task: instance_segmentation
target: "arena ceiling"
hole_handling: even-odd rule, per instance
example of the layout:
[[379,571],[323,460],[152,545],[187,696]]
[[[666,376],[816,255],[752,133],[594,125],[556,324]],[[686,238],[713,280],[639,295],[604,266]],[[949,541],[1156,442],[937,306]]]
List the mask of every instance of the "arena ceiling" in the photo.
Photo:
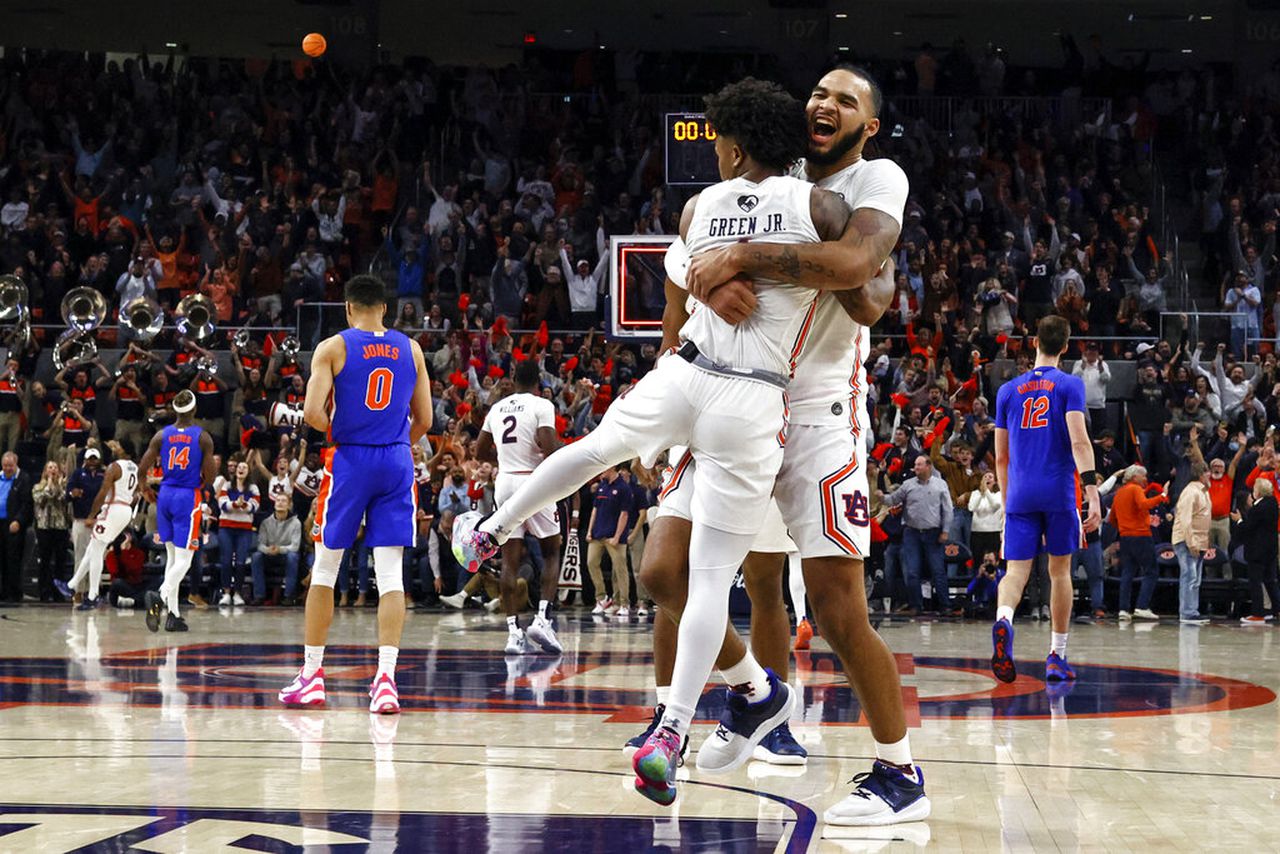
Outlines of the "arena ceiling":
[[1280,0],[946,0],[877,0],[705,0],[693,3],[638,3],[616,0],[471,0],[449,4],[403,0],[222,0],[218,2],[126,0],[100,4],[71,0],[0,0],[0,41],[6,49],[25,47],[163,53],[168,44],[189,55],[297,56],[301,37],[310,30],[325,33],[337,54],[386,57],[427,56],[441,63],[502,63],[519,57],[530,37],[539,47],[574,50],[593,48],[698,51],[765,51],[782,55],[845,52],[853,56],[911,56],[924,41],[946,46],[959,36],[976,48],[991,41],[1003,46],[1014,63],[1056,64],[1059,60],[1058,33],[1072,33],[1084,49],[1095,32],[1111,56],[1152,50],[1155,63],[1171,67],[1196,60],[1266,63],[1280,51]]

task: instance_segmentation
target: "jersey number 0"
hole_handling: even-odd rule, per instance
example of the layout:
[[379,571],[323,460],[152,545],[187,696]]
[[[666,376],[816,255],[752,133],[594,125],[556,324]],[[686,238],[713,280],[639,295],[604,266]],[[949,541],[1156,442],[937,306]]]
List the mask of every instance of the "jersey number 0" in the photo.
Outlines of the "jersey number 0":
[[390,404],[392,395],[393,373],[389,368],[377,368],[370,373],[366,392],[366,405],[369,410],[380,411],[386,409]]

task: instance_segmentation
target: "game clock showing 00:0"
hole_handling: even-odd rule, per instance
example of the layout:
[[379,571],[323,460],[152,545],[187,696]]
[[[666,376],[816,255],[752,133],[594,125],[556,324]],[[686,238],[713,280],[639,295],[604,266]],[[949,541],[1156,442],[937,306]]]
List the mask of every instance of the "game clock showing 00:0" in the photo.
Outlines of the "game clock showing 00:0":
[[714,147],[716,134],[703,113],[667,113],[665,124],[665,150],[666,184],[676,186],[705,186],[720,181]]

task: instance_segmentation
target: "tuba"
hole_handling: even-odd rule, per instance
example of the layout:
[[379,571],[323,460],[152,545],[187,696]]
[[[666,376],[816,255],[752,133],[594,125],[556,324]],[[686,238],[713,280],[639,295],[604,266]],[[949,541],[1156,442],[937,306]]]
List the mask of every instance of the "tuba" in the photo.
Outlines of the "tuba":
[[300,341],[295,335],[290,334],[280,343],[280,349],[284,357],[290,360],[295,359],[300,349]]
[[198,373],[205,374],[211,376],[216,375],[218,371],[218,363],[216,358],[212,356],[200,356],[195,362],[195,367]]
[[0,275],[0,321],[16,321],[20,322],[29,315],[29,299],[28,288],[18,276],[13,274]]
[[147,297],[136,297],[121,307],[119,314],[119,320],[121,336],[125,341],[150,342],[163,329],[164,315],[161,306],[155,301]]
[[250,331],[246,328],[242,328],[237,331],[233,337],[233,345],[238,350],[242,349],[247,346],[250,340]]
[[53,354],[53,361],[56,369],[60,371],[71,366],[92,360],[97,357],[98,347],[93,333],[107,317],[108,308],[105,297],[93,287],[81,286],[68,291],[61,302],[61,315],[69,328],[58,337]]
[[20,359],[30,345],[31,335],[29,296],[27,287],[18,276],[11,274],[0,276],[0,321],[16,321],[9,334],[7,359]]
[[175,312],[175,320],[178,331],[182,336],[197,342],[207,340],[215,331],[216,306],[207,295],[193,294],[182,299]]

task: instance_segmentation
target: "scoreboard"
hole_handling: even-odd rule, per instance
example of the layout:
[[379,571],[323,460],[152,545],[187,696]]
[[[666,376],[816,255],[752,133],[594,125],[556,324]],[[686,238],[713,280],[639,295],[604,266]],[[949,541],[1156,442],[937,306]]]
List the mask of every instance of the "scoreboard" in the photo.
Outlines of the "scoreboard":
[[662,334],[662,317],[665,306],[665,286],[666,276],[664,261],[668,247],[677,238],[673,235],[612,236],[610,246],[611,262],[608,301],[606,309],[606,335],[612,339],[660,339]]
[[666,184],[673,186],[706,186],[720,181],[715,150],[716,133],[703,113],[668,113],[665,117],[665,162]]

